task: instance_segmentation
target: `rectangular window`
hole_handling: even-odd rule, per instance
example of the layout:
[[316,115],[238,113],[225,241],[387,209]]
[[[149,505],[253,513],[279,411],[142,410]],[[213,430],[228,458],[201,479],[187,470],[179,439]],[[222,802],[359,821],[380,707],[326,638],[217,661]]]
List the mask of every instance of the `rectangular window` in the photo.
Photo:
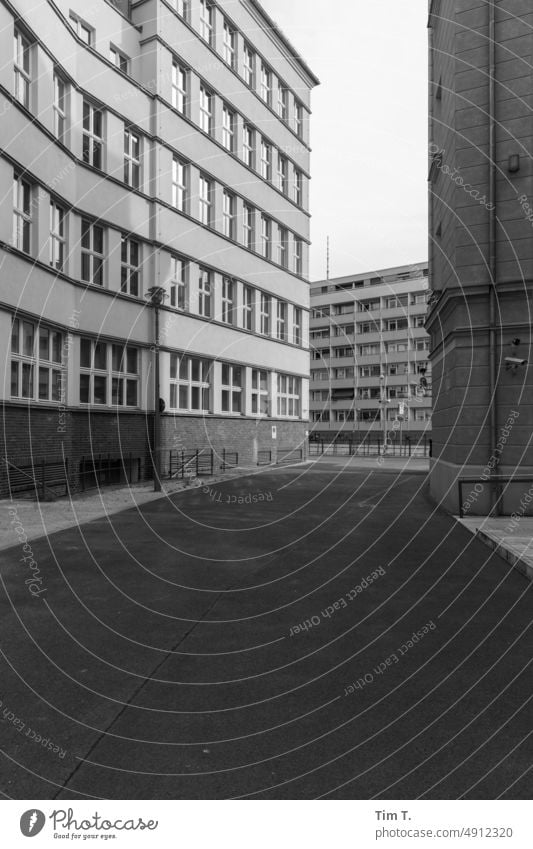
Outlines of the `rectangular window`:
[[301,207],[303,202],[303,176],[302,172],[295,168],[294,171],[294,200],[297,205]]
[[251,378],[251,411],[253,415],[270,416],[270,402],[269,375],[266,370],[252,369]]
[[413,317],[412,322],[412,326],[415,328],[424,328],[425,322],[425,317],[424,315],[421,315]]
[[138,349],[120,344],[111,344],[86,338],[80,338],[80,403],[95,405],[138,407],[138,369],[140,359]]
[[139,134],[132,129],[126,127],[124,133],[124,182],[133,188],[139,189],[140,185],[141,165],[141,142]]
[[104,260],[104,229],[99,225],[97,225],[86,219],[82,219],[81,246],[81,279],[86,282],[102,286],[104,282],[103,276]]
[[123,233],[121,237],[121,291],[134,296],[138,296],[140,292],[140,243]]
[[32,205],[32,192],[31,185],[21,177],[15,174],[13,182],[13,229],[12,242],[14,247],[29,254],[31,250]]
[[242,154],[244,163],[250,168],[254,168],[254,130],[250,125],[244,124],[243,129],[243,149]]
[[214,12],[213,7],[208,0],[200,0],[200,32],[201,36],[209,45],[213,46],[214,31],[213,24]]
[[227,106],[224,106],[222,116],[222,144],[228,151],[232,152],[234,151],[235,131],[235,113],[230,110]]
[[207,226],[211,226],[212,220],[212,183],[209,179],[202,175],[200,175],[199,182],[199,218],[201,223]]
[[272,149],[270,145],[263,139],[261,141],[261,153],[260,172],[262,177],[266,180],[271,181],[271,171]]
[[223,56],[224,60],[231,68],[235,68],[236,56],[236,35],[235,31],[231,26],[228,21],[224,21],[223,30]]
[[70,24],[80,39],[89,46],[94,45],[94,29],[84,22],[74,14],[70,12],[69,21],[70,19]]
[[279,227],[278,254],[278,262],[282,267],[287,268],[288,266],[288,231],[284,228]]
[[255,64],[255,55],[249,45],[245,44],[243,50],[243,75],[245,83],[251,88],[254,88],[255,76],[254,68]]
[[243,371],[242,367],[226,363],[222,363],[221,394],[221,408],[223,412],[234,413],[243,413],[242,397]]
[[225,190],[223,192],[223,234],[230,239],[235,239],[235,196]]
[[283,194],[288,195],[288,161],[285,157],[278,153],[277,172],[277,186]]
[[221,321],[227,324],[234,324],[235,297],[235,284],[233,280],[223,276],[222,283],[222,312]]
[[254,238],[254,208],[245,203],[243,206],[243,244],[250,250],[254,250],[255,239]]
[[287,339],[287,305],[285,302],[278,300],[277,303],[276,330],[276,335],[279,340],[286,341]]
[[29,41],[19,30],[15,28],[14,33],[14,93],[15,97],[24,107],[28,109],[30,104],[30,84],[31,80],[30,73],[31,46]]
[[278,416],[296,418],[300,417],[301,405],[301,379],[287,375],[279,374],[278,379],[277,404],[277,410]]
[[400,296],[395,296],[387,298],[386,305],[387,308],[395,308],[406,307],[408,304],[408,295],[402,295]]
[[172,171],[172,203],[175,208],[182,212],[186,212],[187,208],[188,192],[188,166],[183,162],[177,158],[173,158]]
[[303,244],[301,239],[295,236],[294,239],[294,270],[297,275],[302,275],[303,271]]
[[204,86],[200,86],[200,128],[209,135],[212,131],[212,113],[213,95]]
[[294,127],[297,135],[301,140],[303,137],[303,107],[299,102],[295,100],[294,107]]
[[212,365],[210,361],[184,355],[170,354],[170,408],[190,412],[209,412],[211,404],[211,377]]
[[63,334],[45,326],[20,319],[13,319],[11,339],[11,397],[45,401],[65,401],[62,397],[62,353],[64,342]]
[[261,293],[260,300],[260,333],[266,336],[270,335],[270,324],[271,304],[271,300],[270,296],[264,293]]
[[400,318],[398,319],[391,319],[385,322],[385,330],[389,332],[395,332],[393,331],[403,330],[408,328],[408,323],[407,319]]
[[212,272],[205,269],[200,268],[198,290],[198,312],[200,316],[210,318],[212,314]]
[[286,88],[279,82],[278,88],[278,92],[277,109],[278,114],[283,121],[287,121],[288,117],[288,92]]
[[177,257],[171,257],[170,303],[170,305],[178,309],[187,311],[189,308],[188,281],[188,273],[189,269],[187,261]]
[[54,72],[54,100],[53,104],[54,116],[54,133],[58,140],[64,143],[65,141],[67,106],[67,85],[61,76]]
[[260,98],[271,107],[272,89],[272,72],[262,61],[261,66]]
[[129,57],[113,45],[110,45],[110,52],[109,57],[111,62],[120,70],[124,73],[128,75],[129,69]]
[[302,346],[302,310],[299,308],[293,307],[293,341],[295,345]]
[[243,328],[249,331],[253,331],[254,327],[254,291],[251,287],[243,285],[242,293],[243,295]]
[[60,271],[64,269],[66,250],[65,252],[66,242],[65,223],[66,215],[64,209],[58,205],[55,201],[50,201],[50,253],[49,262],[52,267]]
[[83,101],[83,161],[87,164],[99,169],[103,167],[103,111],[87,101]]
[[171,0],[171,4],[179,16],[186,20],[188,19],[189,11],[189,0]]
[[172,69],[172,104],[174,109],[184,115],[187,113],[188,100],[187,91],[187,86],[188,74],[186,69],[181,66],[176,62],[173,62]]
[[261,255],[269,260],[271,257],[272,220],[263,215],[261,217]]

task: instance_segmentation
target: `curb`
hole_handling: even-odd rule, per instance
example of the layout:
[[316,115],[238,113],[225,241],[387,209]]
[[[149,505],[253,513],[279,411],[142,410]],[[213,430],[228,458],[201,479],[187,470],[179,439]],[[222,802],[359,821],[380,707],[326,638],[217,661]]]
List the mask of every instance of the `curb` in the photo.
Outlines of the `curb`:
[[488,534],[481,530],[476,530],[475,536],[480,539],[483,543],[496,552],[527,579],[533,582],[533,565],[525,560],[519,555],[503,545]]

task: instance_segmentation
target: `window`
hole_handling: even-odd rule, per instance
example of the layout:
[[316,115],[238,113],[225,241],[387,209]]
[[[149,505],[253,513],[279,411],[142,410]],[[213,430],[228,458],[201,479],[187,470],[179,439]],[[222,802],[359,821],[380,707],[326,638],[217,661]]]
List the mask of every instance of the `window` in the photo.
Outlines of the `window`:
[[259,415],[268,416],[270,412],[269,376],[266,370],[252,369],[251,378],[251,411],[253,415]]
[[414,346],[415,350],[420,351],[428,351],[429,349],[429,340],[416,340],[414,344]]
[[379,377],[381,374],[381,369],[380,365],[368,365],[360,367],[359,371],[362,378],[375,377]]
[[67,87],[65,81],[56,73],[54,73],[54,100],[53,104],[54,116],[54,133],[60,142],[65,142],[66,120],[67,106],[66,102],[67,94]]
[[125,128],[124,135],[124,182],[133,188],[138,189],[140,186],[140,177],[141,167],[140,163],[141,149],[140,135],[130,128]]
[[303,138],[303,107],[299,102],[295,100],[294,107],[294,123],[295,131],[299,138]]
[[299,308],[293,307],[293,341],[295,345],[302,346],[302,310]]
[[330,413],[329,409],[324,411],[312,411],[312,422],[330,422]]
[[372,311],[380,309],[380,299],[373,299],[375,300],[361,301],[358,304],[358,312],[365,312]]
[[204,86],[200,86],[200,128],[206,133],[211,134],[212,130],[212,94]]
[[419,409],[415,408],[413,411],[413,421],[418,422],[427,422],[431,420],[431,410],[427,409]]
[[269,68],[262,62],[261,67],[260,97],[270,106],[271,105],[272,85],[272,74]]
[[212,5],[206,0],[200,0],[200,32],[201,36],[209,45],[213,46],[213,19],[214,13]]
[[12,325],[11,340],[11,397],[45,401],[62,401],[62,353],[64,341],[61,333],[41,325],[14,317]]
[[13,184],[13,229],[12,242],[14,247],[29,254],[31,250],[31,233],[32,219],[31,215],[32,205],[32,192],[31,185],[21,177],[15,174]]
[[272,223],[270,219],[263,215],[261,217],[261,255],[269,260],[271,256],[271,243]]
[[171,4],[177,13],[181,17],[186,20],[188,18],[189,10],[189,0],[171,0]]
[[271,299],[269,295],[261,293],[260,300],[260,333],[267,336],[270,335],[270,321],[271,303]]
[[70,23],[77,35],[85,44],[92,46],[94,41],[94,29],[84,22],[71,12],[69,17]]
[[200,175],[199,184],[199,215],[201,223],[207,226],[211,226],[212,218],[212,183],[209,179],[202,175]]
[[222,116],[222,143],[225,148],[231,152],[234,152],[235,128],[235,114],[226,106],[224,106]]
[[261,153],[260,172],[262,177],[266,180],[271,181],[271,167],[272,149],[270,145],[262,138],[261,145]]
[[343,368],[338,368],[333,370],[333,375],[334,379],[340,380],[351,379],[355,377],[354,368],[352,367],[347,367]]
[[407,340],[401,340],[403,341],[388,343],[386,345],[386,353],[398,353],[407,351]]
[[279,340],[287,341],[287,305],[285,302],[278,300],[277,303],[276,331],[276,335]]
[[408,326],[408,322],[406,318],[399,318],[397,319],[390,319],[385,322],[385,327],[386,331],[391,332],[402,330],[405,330]]
[[379,422],[381,418],[380,411],[379,409],[363,409],[359,411],[359,420],[365,422]]
[[288,92],[286,88],[279,82],[278,88],[278,92],[277,109],[278,114],[283,121],[287,121],[288,117]]
[[187,70],[181,66],[177,62],[173,62],[172,69],[172,105],[177,111],[184,115],[186,114],[188,102],[187,97],[187,78],[188,80]]
[[387,308],[397,308],[404,307],[408,305],[408,295],[402,295],[400,296],[395,296],[387,298],[386,304]]
[[186,164],[177,158],[173,158],[172,171],[172,203],[175,208],[182,212],[186,212],[188,195],[187,186],[188,182],[187,177],[188,172]]
[[110,61],[120,70],[124,73],[127,74],[129,70],[129,58],[122,52],[118,49],[112,45],[110,45]]
[[283,416],[296,418],[300,416],[301,404],[301,379],[287,375],[278,374],[277,409],[278,416]]
[[225,190],[223,192],[223,234],[230,239],[235,239],[235,196]]
[[50,255],[49,262],[51,266],[57,270],[63,270],[65,261],[65,245],[66,241],[65,234],[65,210],[54,201],[50,201]]
[[303,244],[301,239],[295,236],[294,239],[294,270],[297,275],[302,275],[303,271]]
[[102,286],[104,282],[103,277],[104,255],[104,232],[102,227],[93,223],[86,219],[82,219],[81,246],[81,279],[86,282]]
[[387,373],[390,376],[395,376],[402,375],[407,373],[407,363],[393,363],[388,366]]
[[344,325],[339,325],[335,326],[334,330],[333,335],[337,337],[343,337],[346,339],[351,335],[353,335],[356,327],[352,324],[346,324]]
[[294,200],[297,205],[301,207],[303,202],[303,176],[302,172],[295,168],[294,171]]
[[221,394],[221,407],[223,412],[238,413],[243,413],[242,394],[243,371],[242,367],[226,363],[222,363]]
[[222,282],[222,312],[221,321],[227,324],[234,324],[235,295],[235,285],[234,281],[227,277],[223,277]]
[[367,344],[359,346],[359,356],[366,356],[375,355],[380,353],[380,345],[377,343],[373,344]]
[[424,328],[425,322],[425,317],[424,315],[421,315],[413,317],[412,322],[412,326],[415,328]]
[[189,306],[188,287],[188,262],[177,257],[171,257],[170,303],[170,305],[181,310],[188,310]]
[[282,267],[287,268],[288,266],[288,231],[284,228],[279,227],[279,231],[278,252],[278,262]]
[[139,356],[136,348],[119,344],[110,344],[81,337],[80,344],[80,403],[99,405],[136,407],[138,403],[138,370]]
[[123,233],[121,237],[121,291],[134,296],[138,296],[140,288],[140,246],[138,242],[127,235]]
[[243,206],[243,243],[248,249],[253,250],[254,248],[254,208],[245,203]]
[[103,111],[85,100],[83,103],[83,161],[88,164],[101,170],[103,166],[102,156],[103,148]]
[[411,294],[411,304],[413,305],[426,304],[427,300],[427,292],[420,292],[422,293]]
[[243,285],[242,296],[243,294],[243,302],[242,306],[243,312],[243,328],[249,331],[253,331],[254,327],[254,291],[250,286]]
[[177,354],[170,354],[170,408],[193,412],[210,412],[211,387],[211,361]]
[[311,370],[311,380],[316,381],[329,381],[329,374],[328,370]]
[[254,71],[255,59],[255,55],[249,45],[245,44],[243,50],[243,75],[245,83],[251,88],[254,88],[255,75]]
[[278,154],[277,169],[277,186],[286,196],[288,193],[288,162],[286,158],[280,154]]
[[198,290],[198,312],[200,316],[211,318],[212,298],[212,273],[205,269],[200,268]]
[[243,150],[242,154],[244,163],[250,168],[254,168],[254,131],[251,126],[244,124],[243,129]]
[[29,40],[16,28],[14,34],[14,93],[15,97],[25,108],[29,108],[30,92],[30,64],[31,46]]
[[228,21],[224,21],[223,30],[223,56],[224,60],[231,68],[235,68],[236,52],[235,46],[236,40],[236,35],[235,31],[231,26]]

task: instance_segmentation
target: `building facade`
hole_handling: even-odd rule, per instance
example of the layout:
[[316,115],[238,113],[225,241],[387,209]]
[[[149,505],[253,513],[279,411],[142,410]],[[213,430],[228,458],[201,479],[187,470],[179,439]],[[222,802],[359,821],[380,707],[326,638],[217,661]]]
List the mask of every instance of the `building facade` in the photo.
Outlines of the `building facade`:
[[429,338],[424,328],[428,291],[428,268],[426,263],[312,283],[311,290],[310,344],[311,348],[310,416],[313,438],[328,440],[345,437],[361,441],[370,436],[374,440],[389,432],[409,438],[413,444],[429,434],[431,426],[431,369],[428,362]]
[[[308,368],[309,136],[310,91],[319,82],[256,0],[186,0],[124,2],[57,0],[38,4],[18,0],[0,3],[0,36],[5,60],[0,71],[0,336],[5,366],[0,387],[3,406],[3,454],[12,465],[31,457],[68,456],[72,486],[82,465],[100,455],[131,456],[137,478],[151,473],[150,451],[154,413],[154,314],[148,303],[151,287],[163,287],[165,294],[160,317],[162,432],[163,450],[238,449],[241,463],[254,463],[258,452],[301,445],[308,426]],[[0,483],[6,489],[6,468]]]
[[[533,267],[533,140],[529,99],[531,90],[532,11],[521,0],[478,2],[471,0],[435,0],[430,3],[430,145],[429,150],[430,274],[433,293],[427,326],[430,336],[434,394],[433,439],[430,485],[434,499],[451,511],[483,514],[495,508],[507,513],[521,506],[524,483],[508,484],[505,478],[533,474],[533,403],[531,357],[531,315]],[[472,479],[464,486],[461,500],[458,483],[463,477]]]

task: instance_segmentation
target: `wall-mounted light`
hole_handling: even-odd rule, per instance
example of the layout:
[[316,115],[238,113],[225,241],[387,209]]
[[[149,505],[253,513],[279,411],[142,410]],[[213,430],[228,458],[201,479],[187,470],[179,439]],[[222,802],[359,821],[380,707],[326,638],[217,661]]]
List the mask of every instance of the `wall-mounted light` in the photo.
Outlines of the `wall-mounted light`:
[[511,154],[508,159],[508,171],[511,173],[517,173],[520,169],[520,158],[519,154]]

